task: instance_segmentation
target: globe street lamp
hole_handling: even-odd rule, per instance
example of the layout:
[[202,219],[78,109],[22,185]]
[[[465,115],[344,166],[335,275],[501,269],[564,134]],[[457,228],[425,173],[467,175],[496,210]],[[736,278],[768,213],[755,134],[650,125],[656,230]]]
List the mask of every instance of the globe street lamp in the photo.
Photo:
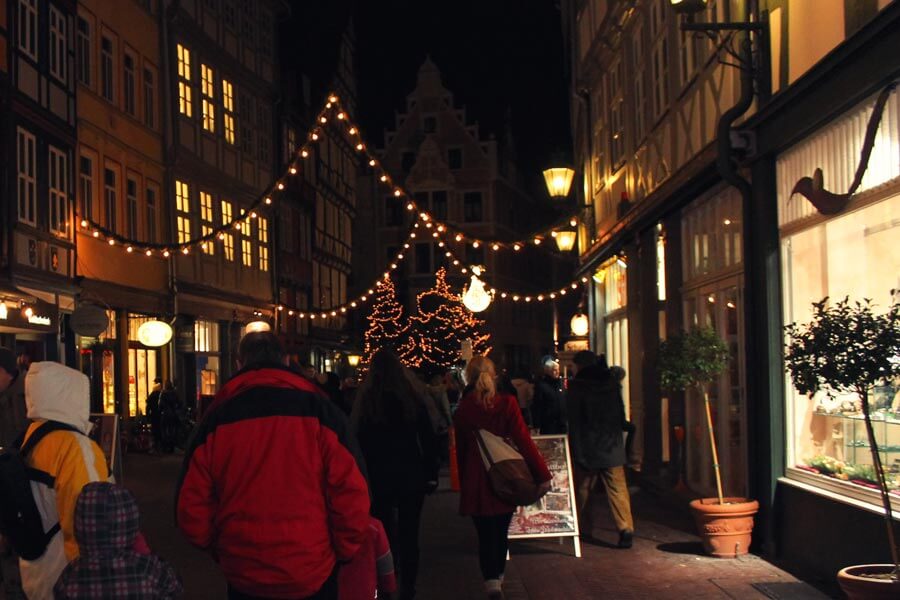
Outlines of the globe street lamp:
[[469,286],[463,292],[462,297],[462,301],[466,308],[473,312],[481,312],[488,308],[493,299],[493,292],[488,292],[485,288],[484,282],[477,277],[482,274],[482,268],[473,265],[472,270],[473,274],[471,277]]
[[578,337],[586,337],[589,331],[589,321],[587,316],[579,308],[579,312],[572,317],[570,324],[572,334]]
[[144,322],[138,329],[137,334],[139,342],[148,347],[160,347],[165,345],[171,340],[173,333],[172,327],[168,323],[154,319]]

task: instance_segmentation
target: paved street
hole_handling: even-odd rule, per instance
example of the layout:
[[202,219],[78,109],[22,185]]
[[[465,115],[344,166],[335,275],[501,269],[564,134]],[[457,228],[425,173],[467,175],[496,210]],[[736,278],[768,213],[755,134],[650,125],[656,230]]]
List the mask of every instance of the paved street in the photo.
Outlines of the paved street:
[[[603,497],[595,507],[599,543],[583,545],[583,559],[574,558],[572,540],[514,541],[505,584],[506,600],[661,599],[817,600],[830,597],[758,557],[750,556],[735,560],[718,560],[703,556],[689,520],[685,516],[652,500],[645,492],[635,493],[637,533],[633,550],[620,550],[612,547],[616,539]],[[151,456],[131,454],[126,459],[125,484],[137,495],[142,511],[142,527],[152,548],[174,564],[184,580],[187,599],[223,598],[224,583],[211,559],[188,545],[173,526],[173,488],[180,466],[181,456]],[[481,599],[483,595],[478,570],[474,529],[469,520],[456,515],[457,497],[443,481],[440,490],[426,502],[422,536],[422,563],[419,584],[420,600]]]

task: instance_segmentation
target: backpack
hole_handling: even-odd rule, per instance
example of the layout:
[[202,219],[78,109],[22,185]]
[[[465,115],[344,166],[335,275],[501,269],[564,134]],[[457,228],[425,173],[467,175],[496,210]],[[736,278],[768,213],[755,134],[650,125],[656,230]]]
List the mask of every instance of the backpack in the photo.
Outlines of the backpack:
[[54,431],[73,431],[83,435],[81,431],[70,425],[55,421],[47,421],[38,427],[21,447],[17,444],[0,452],[0,531],[9,541],[16,554],[26,560],[32,561],[41,557],[52,539],[61,528],[58,522],[45,532],[41,516],[33,495],[31,485],[32,480],[51,488],[55,485],[55,478],[46,472],[28,467],[25,461],[26,457],[45,436]]

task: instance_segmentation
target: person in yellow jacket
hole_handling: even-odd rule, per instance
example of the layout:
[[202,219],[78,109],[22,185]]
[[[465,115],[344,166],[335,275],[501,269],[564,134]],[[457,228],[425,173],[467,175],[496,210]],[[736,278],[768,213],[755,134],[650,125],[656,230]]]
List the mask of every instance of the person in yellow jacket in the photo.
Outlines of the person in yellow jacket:
[[20,560],[22,587],[29,600],[53,599],[53,587],[66,565],[80,554],[74,534],[74,514],[76,501],[83,487],[89,482],[107,481],[109,477],[106,460],[100,447],[87,436],[92,425],[89,419],[89,380],[83,373],[54,362],[36,362],[31,364],[25,380],[25,397],[28,417],[34,421],[27,430],[25,440],[46,420],[62,422],[75,427],[80,432],[60,430],[48,433],[25,459],[28,466],[45,472],[56,479],[52,488],[36,482],[31,483],[37,506],[41,514],[45,532],[59,522],[60,529],[48,544],[46,552],[39,558],[33,561]]

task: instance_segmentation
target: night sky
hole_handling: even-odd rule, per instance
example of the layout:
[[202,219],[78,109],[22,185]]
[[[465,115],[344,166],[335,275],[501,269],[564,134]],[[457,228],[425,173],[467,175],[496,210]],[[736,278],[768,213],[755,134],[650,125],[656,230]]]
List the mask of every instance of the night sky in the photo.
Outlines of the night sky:
[[483,136],[494,133],[501,138],[507,113],[510,117],[520,172],[529,177],[529,190],[540,193],[540,171],[561,154],[571,160],[568,99],[560,16],[555,0],[338,0],[294,0],[290,17],[282,23],[281,61],[310,75],[321,96],[333,75],[340,33],[352,13],[357,39],[357,73],[359,85],[358,119],[369,142],[382,147],[384,127],[393,125],[395,111],[405,107],[405,98],[415,85],[417,70],[428,54],[442,72],[444,85],[453,93],[457,106],[465,105],[469,122],[478,121]]

